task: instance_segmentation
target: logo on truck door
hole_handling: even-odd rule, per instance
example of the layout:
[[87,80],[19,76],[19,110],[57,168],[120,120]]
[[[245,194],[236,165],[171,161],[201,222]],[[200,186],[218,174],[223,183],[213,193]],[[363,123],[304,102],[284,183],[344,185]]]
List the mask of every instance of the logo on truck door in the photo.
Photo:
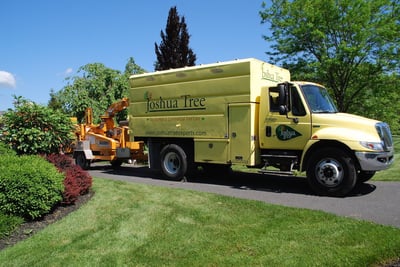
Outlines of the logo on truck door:
[[301,133],[298,132],[292,128],[286,125],[279,125],[276,129],[276,134],[278,139],[284,141],[288,140],[301,136]]
[[202,110],[206,109],[206,97],[192,97],[189,95],[184,95],[178,98],[164,99],[161,95],[159,98],[153,99],[152,94],[153,93],[147,92],[145,94],[145,99],[147,100],[146,107],[146,112],[168,111],[191,110]]

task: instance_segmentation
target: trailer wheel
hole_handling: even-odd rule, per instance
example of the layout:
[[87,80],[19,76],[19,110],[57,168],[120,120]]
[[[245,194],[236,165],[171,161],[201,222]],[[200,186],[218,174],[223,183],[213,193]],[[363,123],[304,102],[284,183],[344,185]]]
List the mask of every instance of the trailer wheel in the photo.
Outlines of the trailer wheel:
[[162,149],[160,154],[161,158],[161,167],[163,175],[168,179],[174,180],[178,181],[184,179],[188,168],[188,163],[187,156],[184,150],[180,146],[173,144],[169,144]]
[[307,177],[311,188],[318,194],[338,197],[342,197],[349,193],[355,186],[357,179],[357,173],[352,158],[345,152],[336,148],[325,148],[318,151],[311,157],[307,170]]
[[113,169],[117,169],[120,168],[123,162],[120,160],[112,160],[114,161],[110,161],[110,163]]
[[90,168],[90,160],[87,160],[84,153],[83,152],[77,153],[75,160],[76,165],[80,166],[82,169],[87,170]]

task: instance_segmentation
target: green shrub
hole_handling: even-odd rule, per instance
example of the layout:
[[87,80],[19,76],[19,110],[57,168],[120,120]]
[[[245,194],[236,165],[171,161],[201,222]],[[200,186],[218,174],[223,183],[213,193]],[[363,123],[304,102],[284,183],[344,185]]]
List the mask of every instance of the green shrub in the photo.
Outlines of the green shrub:
[[2,142],[0,142],[0,156],[3,155],[16,155],[16,152],[10,147],[6,144]]
[[5,155],[0,157],[0,212],[6,214],[19,216],[28,219],[36,219],[49,212],[57,204],[62,200],[63,184],[64,175],[58,171],[53,165],[42,158],[38,156],[15,156]]
[[7,236],[14,231],[17,227],[23,223],[23,219],[20,217],[7,215],[0,213],[0,238],[3,238]]
[[69,117],[68,117],[60,111],[56,111],[44,106],[39,105],[19,97],[15,99],[15,110],[9,110],[3,114],[2,118],[3,128],[0,136],[0,140],[9,145],[20,155],[24,154],[35,155],[39,154],[58,153],[61,149],[70,145],[73,138],[73,125]]

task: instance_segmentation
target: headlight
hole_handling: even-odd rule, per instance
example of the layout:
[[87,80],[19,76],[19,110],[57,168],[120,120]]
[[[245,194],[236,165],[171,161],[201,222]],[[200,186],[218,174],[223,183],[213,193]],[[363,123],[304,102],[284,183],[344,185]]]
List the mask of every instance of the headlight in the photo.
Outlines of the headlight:
[[371,150],[380,151],[384,151],[382,142],[375,142],[361,141],[360,144],[364,147]]

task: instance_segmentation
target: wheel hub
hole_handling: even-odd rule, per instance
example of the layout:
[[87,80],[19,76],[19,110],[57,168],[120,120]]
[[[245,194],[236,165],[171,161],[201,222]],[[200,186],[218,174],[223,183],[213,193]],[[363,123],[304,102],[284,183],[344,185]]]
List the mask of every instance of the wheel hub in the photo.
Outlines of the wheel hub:
[[178,157],[175,153],[171,152],[169,152],[165,157],[164,164],[165,168],[168,172],[172,174],[176,174],[180,168],[180,161]]
[[333,187],[338,185],[342,182],[344,173],[343,168],[340,163],[333,159],[324,159],[318,163],[318,166],[316,170],[316,175],[318,182],[325,186],[329,187]]

